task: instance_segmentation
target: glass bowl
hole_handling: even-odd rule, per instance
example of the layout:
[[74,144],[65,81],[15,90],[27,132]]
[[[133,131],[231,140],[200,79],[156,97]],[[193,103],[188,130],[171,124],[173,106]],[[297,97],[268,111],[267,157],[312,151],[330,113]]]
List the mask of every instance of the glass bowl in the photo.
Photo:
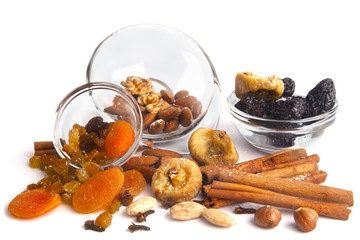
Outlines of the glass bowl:
[[335,121],[338,107],[338,100],[331,110],[323,114],[312,117],[296,120],[279,120],[267,119],[250,115],[236,108],[235,105],[239,100],[233,91],[227,98],[229,111],[232,117],[234,123],[241,135],[252,145],[264,152],[268,153],[272,153],[287,149],[296,148],[305,148],[317,140],[323,133],[325,129]]
[[88,65],[87,74],[87,83],[102,81],[119,85],[129,77],[134,76],[151,80],[156,92],[166,89],[175,94],[179,91],[183,90],[187,90],[191,96],[195,96],[202,106],[202,110],[199,116],[193,122],[190,126],[185,127],[181,126],[175,131],[163,133],[151,134],[146,130],[144,130],[143,137],[144,141],[152,140],[159,147],[171,147],[172,149],[181,153],[188,153],[187,141],[193,131],[198,127],[203,127],[216,128],[219,120],[221,99],[220,98],[220,84],[213,65],[204,50],[191,37],[176,29],[162,25],[150,24],[140,24],[131,26],[118,30],[103,40],[95,50]]
[[[53,142],[57,152],[61,157],[71,159],[68,153],[63,150],[64,145],[69,143],[69,132],[73,127],[74,124],[79,124],[80,126],[84,126],[94,117],[102,117],[104,122],[114,122],[120,119],[122,119],[130,123],[135,133],[135,140],[131,147],[119,158],[115,159],[109,164],[102,166],[106,167],[110,165],[120,165],[126,162],[137,150],[142,138],[142,119],[139,107],[134,98],[126,91],[117,85],[103,82],[96,82],[82,85],[70,92],[60,103],[57,108],[54,129],[54,138]],[[115,97],[121,103],[123,115],[115,114],[111,114],[103,110],[112,105]],[[82,165],[71,160],[70,164],[75,167],[79,167]]]

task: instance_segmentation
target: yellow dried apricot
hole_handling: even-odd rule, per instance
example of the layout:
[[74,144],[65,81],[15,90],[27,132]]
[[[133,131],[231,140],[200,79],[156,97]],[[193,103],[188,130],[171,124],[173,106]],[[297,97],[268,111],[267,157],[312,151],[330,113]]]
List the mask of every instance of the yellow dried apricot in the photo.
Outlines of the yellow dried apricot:
[[124,181],[124,175],[118,168],[112,168],[107,170],[101,171],[97,173],[90,178],[81,185],[74,194],[72,199],[73,207],[77,212],[84,213],[89,213],[97,211],[102,209],[106,207],[119,193]]
[[142,174],[138,171],[134,169],[135,170],[129,170],[124,172],[124,183],[121,189],[120,193],[124,193],[127,190],[129,190],[130,194],[134,197],[140,194],[145,188],[147,184],[146,180]]
[[107,155],[114,159],[121,157],[132,145],[135,139],[135,134],[133,129],[130,123],[127,122],[122,120],[118,120],[109,127],[109,131],[105,139],[105,151]]
[[61,198],[59,194],[54,192],[48,192],[43,190],[37,189],[27,191],[19,194],[9,203],[8,207],[8,211],[15,216],[21,218],[31,218],[39,216],[47,212],[56,208],[61,202]]

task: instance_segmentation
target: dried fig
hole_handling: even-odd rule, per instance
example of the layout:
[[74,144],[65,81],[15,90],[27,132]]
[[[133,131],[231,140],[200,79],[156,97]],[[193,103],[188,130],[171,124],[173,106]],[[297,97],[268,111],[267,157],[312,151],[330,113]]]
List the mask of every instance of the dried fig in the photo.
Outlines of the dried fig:
[[169,206],[179,202],[188,201],[196,197],[200,190],[202,185],[202,175],[198,166],[195,162],[189,159],[183,158],[172,158],[167,161],[160,166],[153,175],[151,187],[156,197],[165,205]]
[[197,161],[201,164],[208,164],[227,165],[235,163],[238,161],[239,157],[238,153],[234,145],[232,140],[229,136],[225,131],[211,129],[209,128],[199,128],[192,134],[189,140],[188,145],[191,156]]

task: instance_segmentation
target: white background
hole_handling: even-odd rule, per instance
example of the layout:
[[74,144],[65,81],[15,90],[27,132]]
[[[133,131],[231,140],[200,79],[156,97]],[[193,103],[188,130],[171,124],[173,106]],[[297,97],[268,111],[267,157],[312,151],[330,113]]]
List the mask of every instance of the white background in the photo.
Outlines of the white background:
[[[358,115],[360,46],[359,28],[360,20],[359,8],[355,1],[181,1],[35,1],[13,1],[0,2],[0,68],[1,90],[0,96],[1,108],[1,204],[0,223],[1,235],[18,239],[31,236],[38,239],[95,238],[129,239],[151,237],[174,239],[190,238],[195,234],[203,239],[228,238],[251,239],[265,237],[269,239],[325,239],[329,237],[356,238],[360,221],[358,203],[359,195],[358,178],[359,166]],[[237,71],[251,71],[265,76],[275,74],[281,77],[292,77],[297,83],[298,93],[304,94],[323,78],[330,77],[335,81],[340,105],[336,122],[330,127],[319,142],[307,149],[310,154],[316,153],[320,155],[320,168],[329,173],[325,185],[353,190],[355,197],[355,205],[348,221],[343,221],[320,217],[317,229],[307,234],[299,232],[294,225],[291,211],[282,210],[283,218],[278,227],[271,230],[265,230],[255,226],[250,215],[232,215],[233,207],[223,209],[237,220],[237,226],[227,229],[212,226],[201,219],[185,222],[172,221],[167,211],[157,206],[155,215],[150,217],[147,223],[152,231],[131,233],[126,230],[133,218],[126,216],[123,208],[114,217],[112,226],[103,233],[85,231],[82,226],[85,220],[93,219],[99,214],[82,215],[74,212],[70,207],[62,205],[50,213],[32,220],[18,220],[8,214],[7,205],[13,197],[25,189],[26,185],[37,181],[44,176],[39,170],[28,168],[28,160],[32,153],[34,141],[51,140],[53,120],[56,107],[61,99],[74,88],[85,83],[86,67],[94,49],[106,36],[121,28],[138,23],[157,23],[175,27],[191,36],[204,48],[215,66],[221,84],[222,94],[222,111],[219,128],[227,131],[234,140],[242,161],[265,155],[246,143],[236,130],[229,117],[226,107],[226,98],[234,88],[234,79]],[[144,195],[152,194],[148,190]]]

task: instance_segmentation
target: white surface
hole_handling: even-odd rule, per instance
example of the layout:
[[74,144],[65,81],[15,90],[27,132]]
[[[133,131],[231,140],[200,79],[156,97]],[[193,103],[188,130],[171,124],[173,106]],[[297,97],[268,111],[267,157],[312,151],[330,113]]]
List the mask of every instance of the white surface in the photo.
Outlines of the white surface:
[[[21,1],[1,1],[0,6],[1,35],[0,39],[1,117],[1,160],[2,164],[1,183],[1,235],[18,238],[31,236],[40,239],[64,239],[110,237],[114,239],[130,239],[148,237],[179,239],[189,238],[196,234],[204,239],[226,238],[257,239],[263,238],[272,239],[325,239],[329,237],[346,237],[352,240],[358,236],[359,214],[358,202],[359,197],[358,176],[359,167],[358,140],[359,133],[358,120],[354,114],[358,109],[360,38],[358,32],[360,19],[356,1],[270,1],[177,1],[134,1]],[[137,23],[159,23],[178,28],[193,37],[207,52],[214,65],[221,83],[223,105],[219,128],[227,131],[235,142],[242,161],[263,155],[244,141],[231,122],[226,107],[226,97],[234,89],[234,79],[237,71],[250,71],[263,75],[275,74],[281,77],[292,77],[297,83],[299,93],[305,93],[326,76],[334,79],[340,104],[337,120],[326,132],[321,141],[306,150],[320,155],[320,168],[329,174],[326,185],[353,190],[355,197],[355,205],[348,221],[343,221],[320,217],[317,229],[307,234],[299,232],[294,225],[291,211],[282,210],[283,218],[278,227],[271,230],[261,229],[253,224],[252,215],[235,215],[231,213],[234,207],[223,209],[236,219],[238,225],[227,229],[212,226],[201,219],[185,222],[171,220],[167,211],[157,206],[155,215],[149,217],[147,224],[152,231],[131,233],[126,230],[133,218],[126,216],[123,208],[114,217],[112,226],[103,233],[85,231],[82,227],[85,220],[94,219],[99,213],[87,215],[76,214],[69,206],[62,205],[50,213],[32,220],[18,220],[7,214],[7,205],[13,197],[25,189],[26,185],[37,181],[44,175],[41,171],[28,168],[28,160],[31,155],[34,141],[51,140],[53,119],[57,104],[72,89],[84,83],[87,64],[96,46],[109,34],[120,28]]]

